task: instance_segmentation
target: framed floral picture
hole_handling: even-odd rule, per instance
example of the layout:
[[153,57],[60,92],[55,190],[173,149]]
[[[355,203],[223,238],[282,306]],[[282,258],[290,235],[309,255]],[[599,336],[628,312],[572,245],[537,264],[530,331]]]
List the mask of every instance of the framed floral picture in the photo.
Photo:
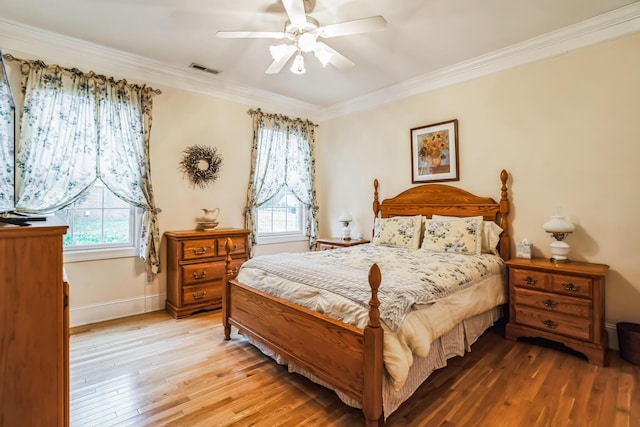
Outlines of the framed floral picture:
[[412,183],[447,181],[459,181],[458,136],[458,121],[456,119],[411,129],[411,151]]

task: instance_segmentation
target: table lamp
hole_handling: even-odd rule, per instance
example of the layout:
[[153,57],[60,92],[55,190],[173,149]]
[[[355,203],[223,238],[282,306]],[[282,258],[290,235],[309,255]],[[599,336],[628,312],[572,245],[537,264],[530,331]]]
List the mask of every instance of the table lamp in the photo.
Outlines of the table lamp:
[[349,227],[350,223],[353,219],[350,213],[345,209],[344,209],[340,215],[338,219],[339,221],[343,223],[342,234],[342,239],[345,240],[349,240],[351,239],[350,234],[351,232]]
[[549,221],[545,222],[543,226],[544,230],[552,235],[556,240],[550,244],[552,256],[551,257],[551,261],[560,262],[569,262],[568,254],[570,247],[564,240],[568,234],[575,230],[575,226],[566,220],[564,216],[560,215],[553,215]]

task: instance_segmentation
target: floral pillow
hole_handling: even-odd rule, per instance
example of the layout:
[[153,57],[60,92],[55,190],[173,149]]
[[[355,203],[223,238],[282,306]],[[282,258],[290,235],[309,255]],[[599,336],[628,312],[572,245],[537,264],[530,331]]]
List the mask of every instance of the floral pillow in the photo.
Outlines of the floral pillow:
[[434,252],[444,252],[477,255],[481,254],[481,237],[482,217],[471,217],[458,220],[426,220],[425,229],[422,245],[422,249]]
[[[503,230],[503,229],[494,222],[493,221],[482,221],[481,231],[480,235],[481,237],[481,253],[488,253],[497,254],[497,246],[500,240],[500,236]],[[460,220],[465,218],[451,216],[432,215],[432,220]],[[479,216],[475,217],[467,217],[470,218],[478,218],[483,220],[483,217]]]
[[423,217],[419,214],[418,216],[404,217],[401,216],[388,218],[376,218],[374,226],[374,234],[372,242],[374,245],[414,249],[418,249],[420,245],[420,241],[423,221]]

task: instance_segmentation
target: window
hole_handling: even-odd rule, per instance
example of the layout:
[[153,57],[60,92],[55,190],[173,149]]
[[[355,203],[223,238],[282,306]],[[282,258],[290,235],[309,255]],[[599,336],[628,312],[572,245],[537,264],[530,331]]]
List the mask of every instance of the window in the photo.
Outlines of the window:
[[96,181],[89,190],[71,205],[55,213],[69,225],[67,233],[63,238],[63,245],[65,253],[65,261],[79,261],[136,255],[139,216],[136,208],[123,201],[116,196],[100,181]]
[[303,205],[288,188],[283,187],[271,200],[260,206],[257,210],[257,233],[259,238],[266,237],[303,236],[304,230],[303,226],[305,217],[305,209]]

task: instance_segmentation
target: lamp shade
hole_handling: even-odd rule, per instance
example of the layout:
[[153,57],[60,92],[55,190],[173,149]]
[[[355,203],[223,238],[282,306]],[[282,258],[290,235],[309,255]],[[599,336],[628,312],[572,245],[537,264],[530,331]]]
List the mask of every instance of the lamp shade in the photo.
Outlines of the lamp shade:
[[349,222],[353,220],[353,219],[350,213],[345,209],[344,209],[340,215],[338,219],[338,221],[343,222]]
[[551,217],[551,219],[543,224],[543,228],[546,232],[553,233],[570,233],[575,230],[575,226],[571,223],[567,221],[564,216],[555,215]]

